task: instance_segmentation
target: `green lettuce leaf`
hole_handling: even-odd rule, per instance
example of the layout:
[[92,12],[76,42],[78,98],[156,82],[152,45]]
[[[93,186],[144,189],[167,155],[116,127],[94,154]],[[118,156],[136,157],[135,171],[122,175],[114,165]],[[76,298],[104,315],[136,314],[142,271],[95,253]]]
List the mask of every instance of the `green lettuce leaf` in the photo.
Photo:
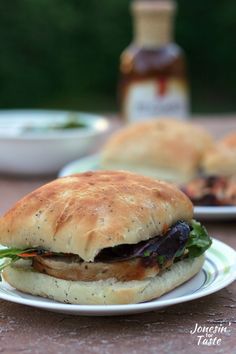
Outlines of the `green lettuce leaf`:
[[197,257],[204,253],[211,245],[212,241],[209,236],[205,227],[195,220],[192,220],[191,225],[192,229],[190,233],[189,238],[186,245],[186,249],[188,250],[188,257],[191,258]]
[[3,258],[11,258],[22,253],[26,251],[32,251],[32,249],[28,250],[24,250],[15,248],[4,248],[6,249],[1,249],[0,252],[0,259]]
[[30,253],[35,251],[35,249],[28,249],[24,250],[15,248],[6,248],[0,250],[0,271],[1,271],[6,267],[12,263],[20,259],[22,257],[18,256],[24,252]]

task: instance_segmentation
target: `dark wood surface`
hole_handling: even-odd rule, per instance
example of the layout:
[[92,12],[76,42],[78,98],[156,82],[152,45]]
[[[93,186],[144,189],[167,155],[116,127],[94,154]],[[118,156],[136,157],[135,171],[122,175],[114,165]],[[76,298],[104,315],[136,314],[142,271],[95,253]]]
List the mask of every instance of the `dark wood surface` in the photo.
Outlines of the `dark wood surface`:
[[[187,353],[236,353],[236,284],[235,282],[225,289],[201,299],[177,305],[164,309],[143,314],[129,316],[107,317],[90,317],[72,316],[52,313],[0,300],[0,353],[91,353],[95,354],[124,353],[136,354],[141,353]],[[0,177],[0,213],[6,211],[16,200],[37,187],[52,179],[53,176],[46,178],[28,178]],[[231,332],[226,335],[222,334],[218,336],[222,340],[220,346],[197,346],[197,335],[191,335],[189,331],[194,329],[196,323],[202,326],[227,326],[231,321]],[[236,220],[229,222],[204,222],[211,235],[221,240],[236,249]],[[204,119],[200,120],[212,133],[218,137],[232,130],[236,130],[236,118],[232,117],[220,117],[216,119]]]

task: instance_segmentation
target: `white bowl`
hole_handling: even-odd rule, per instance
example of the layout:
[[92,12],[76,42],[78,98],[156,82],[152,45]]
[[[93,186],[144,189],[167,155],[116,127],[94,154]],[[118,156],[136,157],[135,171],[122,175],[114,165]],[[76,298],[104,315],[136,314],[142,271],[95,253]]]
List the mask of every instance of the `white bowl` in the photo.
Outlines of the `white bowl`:
[[[39,175],[52,174],[58,172],[60,168],[69,162],[93,151],[105,137],[109,127],[109,121],[104,117],[92,114],[76,112],[57,111],[45,110],[2,110],[0,113],[0,173],[27,175]],[[86,125],[86,127],[69,129],[49,129],[50,126],[57,124],[62,124],[66,122],[70,113],[72,113],[82,122]],[[36,129],[35,130],[25,129],[29,126]]]

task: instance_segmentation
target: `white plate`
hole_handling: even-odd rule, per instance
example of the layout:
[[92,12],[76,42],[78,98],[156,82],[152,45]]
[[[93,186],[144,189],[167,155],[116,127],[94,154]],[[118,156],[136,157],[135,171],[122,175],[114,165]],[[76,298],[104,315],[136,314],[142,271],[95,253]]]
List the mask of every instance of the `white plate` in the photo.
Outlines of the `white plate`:
[[123,305],[72,305],[59,303],[51,300],[25,294],[14,289],[5,282],[0,283],[0,298],[9,301],[55,312],[77,315],[104,316],[119,315],[141,313],[159,309],[168,306],[192,300],[197,299],[215,292],[225,287],[231,283],[236,279],[236,253],[232,248],[221,242],[214,239],[211,247],[206,253],[206,258],[202,270],[189,281],[172,291],[158,299],[144,303]]
[[73,161],[62,168],[57,176],[62,177],[67,176],[72,174],[84,172],[88,171],[92,171],[100,169],[100,154],[92,154],[94,155],[87,156],[83,158]]
[[[194,209],[194,214],[196,218],[200,219],[215,220],[236,219],[236,206],[224,206],[220,207],[196,206]],[[69,175],[75,173],[84,172],[90,170],[97,170],[101,167],[99,166],[100,154],[95,154],[84,158],[79,159],[68,164],[60,171],[59,175],[60,177]]]
[[[29,175],[39,175],[56,173],[67,163],[73,160],[89,154],[92,150],[97,148],[98,144],[102,141],[110,126],[108,119],[97,115],[87,113],[62,111],[44,110],[0,110],[0,151],[5,151],[0,156],[0,172],[7,173]],[[51,127],[65,124],[68,120],[71,114],[77,120],[84,123],[85,127],[81,128],[65,129],[48,129]],[[26,130],[27,126],[33,128],[33,130]]]
[[194,208],[194,216],[199,219],[216,220],[222,220],[222,219],[226,220],[233,219],[231,220],[236,220],[236,206],[211,206],[213,207],[207,206],[197,206],[195,207]]

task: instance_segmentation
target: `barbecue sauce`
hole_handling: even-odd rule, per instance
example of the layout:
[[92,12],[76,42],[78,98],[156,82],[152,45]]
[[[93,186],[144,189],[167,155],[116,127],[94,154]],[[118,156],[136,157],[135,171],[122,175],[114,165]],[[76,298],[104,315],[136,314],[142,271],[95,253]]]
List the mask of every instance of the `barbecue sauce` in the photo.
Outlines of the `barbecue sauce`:
[[189,112],[188,88],[187,84],[185,58],[183,51],[176,43],[172,42],[172,32],[173,18],[175,11],[175,4],[172,0],[158,1],[139,1],[133,1],[131,9],[134,17],[134,41],[121,55],[120,67],[121,77],[120,75],[119,94],[122,117],[127,121],[138,121],[152,117],[164,116],[169,116],[183,118],[187,116]]

